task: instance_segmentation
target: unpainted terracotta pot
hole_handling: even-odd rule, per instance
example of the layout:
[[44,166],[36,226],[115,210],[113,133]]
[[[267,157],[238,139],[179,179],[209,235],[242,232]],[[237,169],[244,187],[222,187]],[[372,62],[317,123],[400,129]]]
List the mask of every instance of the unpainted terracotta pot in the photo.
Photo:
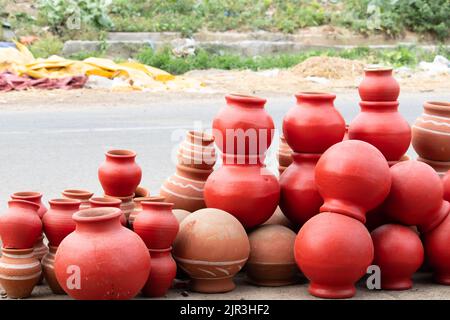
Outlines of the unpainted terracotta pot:
[[177,156],[179,164],[187,167],[204,170],[211,170],[216,162],[216,157],[214,145],[214,137],[204,132],[196,131],[189,131],[187,134],[186,139],[181,143],[179,147]]
[[120,208],[123,214],[126,218],[128,222],[129,220],[129,218],[134,209],[135,204],[134,201],[134,194],[130,196],[124,197],[118,197],[110,196],[105,194],[104,197],[107,198],[111,198],[120,200],[121,202]]
[[245,230],[238,220],[228,213],[222,210],[206,208],[196,211],[185,218],[181,224],[179,233],[174,244],[173,255],[179,267],[188,273],[191,278],[190,287],[192,291],[207,293],[215,293],[232,291],[235,287],[233,280],[234,275],[246,264],[250,251],[250,244]]
[[335,94],[311,92],[302,92],[294,96],[297,98],[297,104],[288,111],[283,120],[283,133],[287,143],[294,152],[301,153],[323,153],[331,146],[343,140],[345,132],[345,122],[342,116],[334,106]]
[[90,207],[89,199],[94,195],[93,193],[85,190],[77,189],[67,189],[62,192],[62,194],[63,198],[70,199],[76,199],[81,201],[80,208],[80,210],[85,209]]
[[133,229],[133,224],[136,217],[142,210],[142,205],[140,204],[144,201],[153,202],[165,202],[165,197],[159,196],[149,196],[147,197],[138,197],[133,199],[133,202],[134,206],[133,211],[129,214],[128,219],[128,223],[131,229]]
[[[122,204],[122,200],[116,198],[110,197],[93,197],[95,198],[90,198],[88,202],[90,207],[89,208],[110,207],[118,208],[120,209]],[[121,223],[123,226],[127,226],[127,219],[123,211],[120,219]]]
[[26,191],[22,192],[16,192],[11,195],[11,199],[16,200],[22,200],[29,201],[35,203],[39,205],[38,215],[39,215],[41,219],[47,211],[46,207],[42,201],[42,193],[38,192],[29,191]]
[[2,255],[0,258],[0,284],[5,291],[8,297],[17,299],[29,297],[32,293],[33,289],[39,282],[41,275],[41,265],[38,259],[34,257],[33,250],[32,248],[28,249],[14,249],[2,248]]
[[149,197],[150,195],[150,193],[148,189],[142,186],[138,186],[135,191],[135,195],[134,196],[135,198],[140,197]]
[[446,173],[450,170],[450,161],[446,162],[438,161],[433,161],[419,157],[418,156],[417,161],[423,162],[427,164],[433,168],[439,176],[439,177],[443,178]]
[[374,259],[373,264],[378,265],[381,271],[381,288],[385,290],[406,290],[413,287],[412,275],[419,269],[423,262],[424,258],[424,251],[422,243],[417,233],[413,231],[408,227],[395,224],[387,224],[377,228],[371,232],[374,248]]
[[142,291],[143,295],[149,297],[163,297],[171,287],[172,283],[175,278],[177,271],[177,266],[175,261],[172,257],[171,252],[172,248],[161,250],[150,250],[151,260],[151,269],[149,277]]
[[278,206],[273,214],[263,225],[279,225],[284,226],[294,231],[294,232],[298,232],[298,227],[291,222],[283,213],[279,207]]
[[177,220],[179,224],[192,212],[186,211],[188,210],[178,209],[173,209],[172,212]]
[[292,150],[287,143],[283,135],[280,138],[279,146],[277,154],[278,162],[279,165],[278,168],[280,176],[293,161],[292,156]]
[[42,262],[42,268],[44,276],[45,279],[52,292],[55,294],[61,295],[65,294],[65,292],[61,287],[58,282],[56,278],[55,270],[54,269],[55,257],[58,247],[50,246],[49,249],[48,253],[43,257]]
[[[121,210],[117,208],[94,208],[78,211],[73,216],[77,229],[63,240],[57,250],[55,258],[55,271],[58,282],[67,294],[76,299],[89,300],[97,300],[110,299],[119,300],[130,299],[137,295],[147,281],[151,265],[150,255],[143,241],[132,231],[122,226],[120,222]],[[76,281],[78,275],[79,282]]]
[[41,232],[41,234],[38,238],[38,239],[34,245],[33,250],[34,256],[40,261],[41,261],[45,254],[49,251],[48,247],[44,244],[44,238],[42,234]]
[[361,83],[358,88],[359,94],[363,101],[395,101],[398,99],[400,92],[400,87],[398,83],[392,74],[393,69],[386,67],[369,67],[364,68],[364,77]]
[[445,175],[443,178],[444,194],[444,198],[446,201],[450,201],[450,169]]
[[277,225],[267,225],[259,227],[249,234],[250,248],[250,255],[246,265],[246,273],[249,281],[257,285],[264,286],[283,286],[293,284],[298,281],[298,275],[299,271],[296,264],[294,256],[294,246],[296,235],[293,231],[283,226]]
[[297,264],[305,276],[310,280],[309,293],[315,296],[323,298],[350,298],[356,293],[355,284],[366,273],[367,267],[371,264],[374,254],[373,244],[369,233],[361,222],[345,215],[336,213],[325,212],[313,217],[304,224],[297,236],[294,248],[295,257]]

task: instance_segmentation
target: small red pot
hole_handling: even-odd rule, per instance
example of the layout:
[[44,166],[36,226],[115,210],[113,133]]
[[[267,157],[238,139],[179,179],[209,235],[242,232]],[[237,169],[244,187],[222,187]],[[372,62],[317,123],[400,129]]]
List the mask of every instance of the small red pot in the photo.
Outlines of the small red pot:
[[39,215],[41,219],[47,211],[47,209],[43,203],[42,200],[42,193],[36,192],[24,191],[26,192],[18,192],[14,193],[11,195],[11,199],[16,200],[22,200],[29,201],[35,203],[39,205],[38,215]]
[[392,74],[392,68],[381,68],[377,67],[371,68],[369,67],[364,70],[365,75],[361,83],[358,88],[359,94],[363,101],[395,101],[398,99],[400,92],[400,87],[398,83],[395,79]]
[[[120,209],[122,202],[120,199],[109,197],[93,197],[95,198],[90,198],[89,201],[90,208],[111,207]],[[125,226],[127,225],[127,220],[125,215],[122,211],[122,214],[120,218],[121,224]]]
[[177,270],[177,266],[175,261],[172,256],[171,252],[172,248],[161,250],[150,250],[151,260],[152,264],[150,274],[148,279],[142,291],[143,295],[149,297],[164,297],[168,290],[169,290],[176,275]]

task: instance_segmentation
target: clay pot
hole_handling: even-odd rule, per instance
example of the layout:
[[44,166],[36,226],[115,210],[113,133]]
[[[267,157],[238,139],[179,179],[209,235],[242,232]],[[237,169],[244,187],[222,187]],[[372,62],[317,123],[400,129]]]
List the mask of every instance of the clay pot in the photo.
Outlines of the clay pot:
[[445,176],[444,175],[442,182],[443,180],[444,192],[444,199],[448,201],[450,201],[450,171],[448,171]]
[[356,140],[348,140],[339,143],[329,148],[321,157],[316,165],[315,174],[316,186],[324,200],[324,203],[320,209],[321,212],[332,212],[344,214],[357,219],[364,223],[366,219],[365,216],[366,212],[380,205],[389,193],[391,182],[389,167],[384,157],[381,152],[371,145],[365,142]]
[[43,240],[44,238],[42,234],[38,237],[38,239],[34,245],[33,250],[34,255],[40,262],[42,259],[49,250],[47,246],[44,244]]
[[[122,202],[121,200],[116,198],[110,197],[97,197],[93,198],[90,198],[89,201],[90,208],[108,207],[121,208]],[[123,226],[127,226],[127,219],[123,211],[120,219],[121,223]]]
[[145,201],[141,202],[142,210],[136,217],[133,224],[133,229],[143,240],[149,249],[156,250],[166,249],[170,247],[175,239],[179,229],[179,224],[172,212],[173,205],[172,203],[158,202],[150,202]]
[[190,212],[186,210],[180,209],[173,209],[172,212],[175,217],[177,220],[179,224],[190,214]]
[[[78,211],[72,216],[76,224],[76,230],[65,238],[61,243],[56,253],[55,260],[55,271],[57,280],[67,294],[76,299],[89,300],[118,299],[130,299],[137,295],[147,281],[150,270],[150,255],[143,241],[132,231],[122,226],[120,222],[121,210],[116,208],[95,208]],[[76,277],[77,273],[79,281],[75,281]]]
[[140,186],[138,186],[135,191],[135,195],[134,196],[135,198],[140,197],[149,197],[150,195],[150,193],[148,189],[144,187]]
[[398,83],[392,74],[393,69],[385,67],[368,67],[364,69],[365,75],[361,83],[358,88],[359,94],[363,101],[395,101],[398,99],[400,92],[400,87]]
[[32,248],[38,240],[42,232],[42,223],[38,214],[39,206],[35,203],[23,200],[10,200],[8,203],[8,209],[4,213],[0,215],[0,235],[4,248],[11,249],[25,249]]
[[301,153],[323,153],[331,146],[343,140],[345,132],[345,122],[342,116],[334,106],[333,102],[337,96],[333,94],[309,92],[304,92],[296,95],[297,105],[293,107],[288,111],[283,120],[283,133],[287,142],[294,152]]
[[129,214],[128,221],[130,228],[133,229],[133,224],[136,217],[138,213],[142,211],[142,207],[141,203],[144,201],[155,202],[165,202],[165,197],[159,196],[150,196],[148,197],[142,197],[134,198],[133,201],[134,206],[133,211]]
[[413,274],[419,269],[423,262],[424,258],[424,251],[422,243],[417,233],[413,231],[408,227],[394,224],[388,224],[375,229],[371,234],[374,247],[374,259],[373,264],[378,265],[381,271],[381,288],[385,290],[406,290],[412,288],[413,283],[411,279]]
[[301,226],[313,216],[319,213],[319,210],[324,202],[317,189],[315,181],[315,167],[321,155],[319,154],[310,154],[292,153],[294,161],[280,177],[280,207],[285,216],[296,226]]
[[32,192],[26,191],[24,192],[18,192],[14,193],[9,197],[14,200],[22,200],[29,201],[35,203],[39,205],[38,214],[41,219],[47,211],[47,209],[43,203],[42,200],[42,194],[38,192]]
[[361,111],[351,123],[349,129],[349,139],[361,140],[369,143],[378,148],[383,154],[388,161],[397,161],[405,154],[409,147],[411,140],[411,130],[409,125],[398,111],[399,102],[395,101],[360,101]]
[[104,197],[109,199],[111,198],[120,200],[121,202],[120,208],[127,221],[128,221],[130,216],[134,209],[135,204],[134,203],[134,193],[133,195],[125,197],[118,197],[106,195],[104,195]]
[[279,207],[278,206],[273,214],[263,225],[277,225],[284,226],[296,232],[298,231],[298,227],[295,225],[288,219],[286,217],[283,213]]
[[371,264],[374,254],[373,244],[369,233],[362,223],[357,220],[341,214],[326,212],[315,216],[306,222],[300,230],[295,241],[294,252],[297,264],[305,276],[310,280],[309,291],[312,295],[323,298],[349,298],[355,295],[356,290],[354,285],[360,278],[366,274],[367,267]]
[[50,246],[49,249],[48,253],[43,257],[42,262],[42,268],[45,280],[53,293],[56,294],[60,295],[65,294],[64,290],[61,287],[56,278],[55,270],[54,267],[55,261],[55,257],[58,247]]
[[293,161],[292,156],[292,150],[287,143],[283,135],[280,138],[279,148],[277,154],[278,162],[279,164],[278,168],[280,176]]
[[216,162],[216,158],[214,144],[214,137],[204,132],[194,131],[188,131],[186,138],[180,145],[178,151],[178,163],[183,166],[193,168],[205,170],[211,170]]
[[247,260],[250,252],[250,247],[248,238],[245,230],[236,218],[224,211],[217,209],[208,209],[199,210],[191,214],[181,222],[179,233],[174,244],[173,255],[179,267],[188,273],[191,278],[190,286],[193,291],[208,293],[215,293],[232,291],[235,287],[233,280],[234,275],[243,267]]
[[425,102],[423,114],[418,117],[412,128],[412,144],[418,155],[422,158],[435,161],[450,162],[450,102]]
[[71,189],[67,189],[62,192],[62,194],[63,198],[70,199],[76,199],[81,201],[80,208],[80,210],[84,209],[89,208],[91,207],[89,201],[89,200],[94,194],[88,191],[84,190]]
[[107,195],[117,197],[126,197],[133,195],[141,180],[142,174],[142,169],[135,163],[136,154],[134,151],[124,150],[111,150],[106,153],[106,161],[98,168],[98,177],[103,189]]
[[435,161],[430,160],[419,157],[418,156],[417,161],[423,162],[427,164],[432,167],[439,176],[439,177],[443,178],[446,173],[450,170],[450,160],[449,162]]
[[14,249],[2,248],[2,255],[0,258],[0,285],[5,290],[8,297],[17,299],[29,297],[37,284],[41,276],[41,265],[37,258],[34,257],[33,250],[32,248],[28,249]]
[[79,210],[81,202],[80,200],[70,199],[54,199],[49,201],[50,207],[49,209],[42,219],[44,232],[46,236],[49,241],[49,246],[53,246],[57,247],[64,238],[69,234],[75,230],[75,223],[72,218],[72,215]]
[[266,225],[258,228],[249,234],[250,248],[250,255],[246,265],[246,270],[247,276],[250,282],[261,286],[282,286],[292,284],[298,281],[298,270],[294,256],[294,245],[296,234],[291,230],[283,226],[275,225]]
[[150,250],[151,260],[151,269],[149,277],[142,291],[143,295],[149,297],[164,297],[168,290],[169,290],[176,275],[177,270],[177,266],[175,261],[172,257],[171,252],[172,248],[161,250]]

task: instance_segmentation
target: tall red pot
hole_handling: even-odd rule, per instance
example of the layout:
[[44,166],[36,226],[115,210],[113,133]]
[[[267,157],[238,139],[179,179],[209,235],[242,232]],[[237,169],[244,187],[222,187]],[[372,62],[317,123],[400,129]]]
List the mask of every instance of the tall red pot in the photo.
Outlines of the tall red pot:
[[392,74],[393,69],[384,67],[369,67],[364,70],[365,75],[361,83],[358,88],[359,94],[363,101],[395,101],[398,99],[400,92],[400,87],[398,83],[395,79]]
[[151,269],[149,277],[142,291],[144,296],[153,297],[161,297],[165,295],[170,288],[174,279],[176,275],[177,270],[177,266],[175,261],[172,256],[171,252],[172,248],[169,248],[164,250],[150,250],[151,260]]
[[39,215],[41,219],[47,211],[46,207],[42,201],[42,193],[38,192],[26,191],[22,192],[16,192],[11,195],[11,199],[16,200],[22,200],[29,201],[35,203],[39,205],[38,215]]

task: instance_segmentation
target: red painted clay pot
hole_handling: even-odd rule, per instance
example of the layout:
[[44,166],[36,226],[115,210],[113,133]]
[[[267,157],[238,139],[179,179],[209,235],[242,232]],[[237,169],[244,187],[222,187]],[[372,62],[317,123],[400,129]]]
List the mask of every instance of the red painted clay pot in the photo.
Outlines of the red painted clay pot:
[[165,197],[159,196],[147,196],[149,197],[144,197],[134,198],[133,201],[134,206],[133,211],[129,214],[128,218],[128,222],[131,229],[133,229],[133,224],[136,217],[142,210],[142,204],[140,204],[144,201],[155,202],[165,202]]
[[342,116],[334,106],[333,102],[337,96],[333,94],[305,92],[296,95],[297,105],[291,108],[284,117],[283,124],[283,131],[285,139],[294,152],[301,153],[323,153],[331,146],[343,140],[345,132],[345,122]]
[[397,161],[405,154],[409,147],[411,140],[411,130],[409,125],[398,111],[399,102],[395,101],[379,101],[375,102],[367,101],[360,101],[361,112],[351,123],[349,127],[349,139],[361,140],[370,143],[379,149],[388,161]]
[[213,122],[213,133],[216,144],[222,153],[245,155],[265,154],[272,141],[274,130],[274,124],[270,115],[265,111],[264,106],[267,100],[257,97],[234,94],[230,94],[225,97],[227,105],[220,109]]
[[42,200],[42,194],[38,192],[34,192],[27,191],[23,192],[18,192],[14,193],[11,195],[11,199],[16,200],[22,200],[29,201],[35,203],[39,205],[38,215],[39,215],[41,219],[47,211],[47,209],[43,203]]
[[136,154],[134,151],[124,150],[111,150],[106,153],[106,161],[98,168],[98,177],[105,193],[110,196],[119,197],[125,197],[133,195],[141,180],[142,174],[142,169],[135,163]]
[[94,194],[91,192],[85,190],[71,189],[67,189],[62,192],[62,194],[63,198],[80,200],[81,202],[80,206],[80,210],[84,209],[92,207],[90,206],[89,200]]
[[39,206],[35,203],[23,200],[10,200],[8,203],[8,209],[4,213],[0,215],[0,235],[4,248],[11,249],[25,249],[32,248],[38,240],[42,232],[42,223],[38,214]]
[[[116,208],[95,208],[78,211],[72,216],[76,224],[76,230],[65,238],[61,243],[57,251],[55,259],[55,271],[58,282],[67,294],[76,299],[88,300],[119,299],[130,299],[137,295],[147,281],[150,270],[150,255],[143,241],[132,231],[122,226],[120,222],[121,210]],[[78,276],[79,282],[72,280]]]
[[324,205],[320,208],[321,212],[332,212],[344,214],[357,219],[364,223],[366,219],[365,216],[366,212],[376,207],[383,202],[390,190],[391,180],[388,164],[381,152],[371,145],[365,142],[356,140],[348,140],[339,143],[329,148],[321,157],[316,165],[315,174],[315,178],[317,187],[324,200]]
[[81,203],[79,200],[71,199],[54,199],[49,201],[50,207],[49,209],[42,219],[44,232],[46,236],[49,241],[49,245],[57,247],[64,238],[69,234],[75,230],[75,223],[72,218],[73,214],[78,211]]
[[398,83],[395,79],[392,74],[392,68],[378,67],[369,67],[364,69],[365,75],[361,83],[358,88],[359,94],[363,101],[395,101],[398,99],[400,92],[400,87]]
[[287,143],[283,135],[280,138],[279,146],[277,154],[278,162],[279,166],[278,167],[280,176],[293,161],[292,156],[292,150]]
[[142,291],[143,295],[149,297],[163,297],[167,292],[169,290],[176,275],[177,270],[177,266],[175,261],[172,257],[171,250],[172,248],[161,250],[150,250],[151,260],[151,269],[149,277]]
[[172,212],[173,205],[172,203],[158,202],[150,202],[145,201],[141,202],[142,210],[136,217],[133,224],[133,229],[143,240],[149,249],[155,250],[167,249],[171,246],[177,235],[179,228],[179,224]]
[[381,271],[381,288],[385,290],[406,290],[412,288],[413,282],[411,279],[413,274],[419,269],[423,262],[424,258],[424,251],[422,243],[417,233],[413,231],[408,227],[395,224],[387,224],[375,229],[371,234],[374,247],[374,259],[373,264],[378,265]]
[[50,246],[49,249],[48,253],[43,257],[42,262],[42,268],[44,276],[45,279],[52,292],[55,294],[61,295],[65,294],[65,292],[61,287],[56,278],[55,270],[54,269],[55,257],[58,247],[56,247]]
[[448,171],[445,176],[444,175],[442,182],[443,180],[444,190],[444,199],[448,201],[450,201],[450,171]]
[[323,298],[349,298],[355,295],[356,290],[354,285],[366,272],[367,268],[373,260],[374,252],[372,241],[369,233],[362,223],[357,220],[341,214],[325,212],[315,216],[306,222],[297,235],[294,248],[295,257],[297,264],[306,277],[310,280],[309,291],[312,295]]
[[291,222],[297,226],[301,226],[313,216],[319,213],[319,210],[324,202],[317,189],[315,181],[315,167],[321,155],[319,154],[310,154],[292,153],[294,161],[280,177],[280,207],[282,211]]
[[[96,197],[94,198],[90,198],[88,202],[90,207],[91,208],[110,207],[117,208],[121,208],[122,201],[120,199],[109,197]],[[127,225],[127,219],[124,213],[122,211],[122,214],[120,218],[121,224],[125,226]],[[80,208],[81,210],[81,205]]]

